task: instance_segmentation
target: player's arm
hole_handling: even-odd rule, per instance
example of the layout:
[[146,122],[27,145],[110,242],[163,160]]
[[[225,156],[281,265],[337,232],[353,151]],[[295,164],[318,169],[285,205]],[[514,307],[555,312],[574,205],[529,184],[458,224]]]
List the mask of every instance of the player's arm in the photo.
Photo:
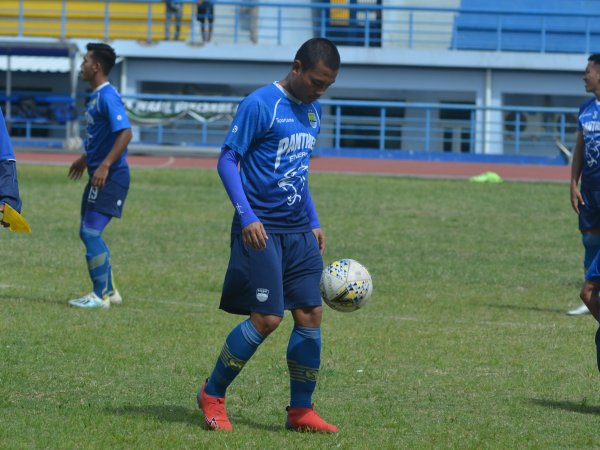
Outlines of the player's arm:
[[117,132],[117,137],[111,150],[103,161],[94,172],[91,181],[92,186],[101,188],[105,185],[109,170],[113,163],[116,162],[125,151],[132,138],[132,132],[130,128],[126,128]]
[[307,186],[306,197],[306,202],[305,207],[309,220],[310,225],[313,232],[317,240],[319,247],[321,255],[323,255],[325,250],[325,237],[324,233],[321,228],[318,216],[310,191]]
[[220,177],[231,202],[240,218],[244,243],[254,249],[265,249],[268,237],[263,225],[253,211],[244,192],[239,172],[237,167],[239,155],[235,151],[227,147],[223,147],[218,161],[217,168]]
[[579,188],[579,182],[583,168],[583,155],[584,145],[583,132],[579,130],[573,155],[571,168],[570,195],[571,205],[575,212],[579,215],[579,204],[585,204]]

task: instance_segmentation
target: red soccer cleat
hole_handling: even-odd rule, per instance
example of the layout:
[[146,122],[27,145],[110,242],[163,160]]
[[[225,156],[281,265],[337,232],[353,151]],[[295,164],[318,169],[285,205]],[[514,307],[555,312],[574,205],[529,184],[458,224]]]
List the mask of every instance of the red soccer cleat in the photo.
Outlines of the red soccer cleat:
[[299,431],[315,432],[338,433],[338,428],[334,425],[330,424],[323,420],[314,410],[314,404],[309,408],[295,408],[287,407],[288,415],[286,423],[286,428],[290,430]]
[[210,430],[233,431],[232,426],[228,419],[225,407],[225,397],[221,398],[210,396],[205,392],[206,382],[205,382],[197,397],[198,405],[203,413],[206,427]]

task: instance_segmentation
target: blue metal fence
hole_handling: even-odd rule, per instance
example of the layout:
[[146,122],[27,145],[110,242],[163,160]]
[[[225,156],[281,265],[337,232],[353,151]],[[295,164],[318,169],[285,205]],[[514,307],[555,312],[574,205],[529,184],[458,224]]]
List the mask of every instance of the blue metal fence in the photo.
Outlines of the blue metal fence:
[[[322,99],[323,119],[318,147],[336,150],[361,149],[373,157],[396,152],[431,153],[531,156],[553,158],[559,154],[554,141],[559,140],[569,147],[573,147],[577,130],[577,108],[542,108],[509,106],[486,108],[470,104],[453,104]],[[139,94],[123,96],[134,130],[133,144],[151,146],[176,146],[192,150],[196,147],[220,147],[241,97],[231,97]],[[22,116],[9,123],[13,137],[26,139],[29,145],[36,144],[62,146],[66,129],[54,118],[43,119],[37,116],[29,120]],[[85,127],[81,106],[78,116],[81,138]]]

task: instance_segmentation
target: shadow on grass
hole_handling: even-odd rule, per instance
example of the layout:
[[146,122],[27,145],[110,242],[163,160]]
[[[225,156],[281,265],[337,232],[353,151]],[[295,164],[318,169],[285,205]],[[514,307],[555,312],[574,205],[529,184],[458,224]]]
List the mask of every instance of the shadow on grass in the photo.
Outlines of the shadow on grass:
[[589,405],[584,402],[560,401],[540,399],[530,399],[531,403],[548,408],[555,409],[561,409],[567,411],[584,414],[591,414],[600,415],[600,406]]
[[559,313],[565,315],[567,310],[570,306],[566,304],[564,309],[551,308],[547,308],[531,306],[525,306],[510,304],[485,304],[484,306],[491,308],[504,309],[520,310],[527,311],[541,312],[554,313]]
[[[166,405],[133,406],[128,405],[120,407],[112,408],[107,408],[106,411],[116,415],[127,416],[136,416],[151,417],[157,419],[162,422],[173,423],[186,423],[203,428],[203,420],[200,411],[196,409],[190,409],[180,406]],[[236,418],[234,422],[241,425],[242,424],[254,429],[258,429],[275,432],[282,431],[284,428],[283,424],[279,425],[266,425],[247,418]]]

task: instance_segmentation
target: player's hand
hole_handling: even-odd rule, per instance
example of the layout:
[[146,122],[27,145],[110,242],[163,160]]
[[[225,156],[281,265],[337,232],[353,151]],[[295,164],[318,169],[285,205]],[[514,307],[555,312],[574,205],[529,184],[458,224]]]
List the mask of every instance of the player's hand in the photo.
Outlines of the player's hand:
[[259,220],[258,222],[254,222],[245,227],[242,231],[243,240],[245,245],[253,249],[257,250],[261,250],[266,248],[268,237],[263,225]]
[[572,184],[571,183],[570,193],[571,201],[571,205],[575,212],[578,214],[580,213],[579,209],[579,205],[584,205],[585,203],[582,196],[580,191],[576,185]]
[[323,256],[323,255],[325,251],[325,236],[321,228],[316,228],[312,230],[312,231],[317,240],[318,243],[321,256]]
[[106,180],[108,176],[109,168],[102,164],[95,170],[91,180],[91,185],[94,187],[101,188],[105,186]]
[[87,166],[84,155],[83,155],[74,161],[70,167],[68,174],[68,177],[73,180],[77,180],[80,179]]

